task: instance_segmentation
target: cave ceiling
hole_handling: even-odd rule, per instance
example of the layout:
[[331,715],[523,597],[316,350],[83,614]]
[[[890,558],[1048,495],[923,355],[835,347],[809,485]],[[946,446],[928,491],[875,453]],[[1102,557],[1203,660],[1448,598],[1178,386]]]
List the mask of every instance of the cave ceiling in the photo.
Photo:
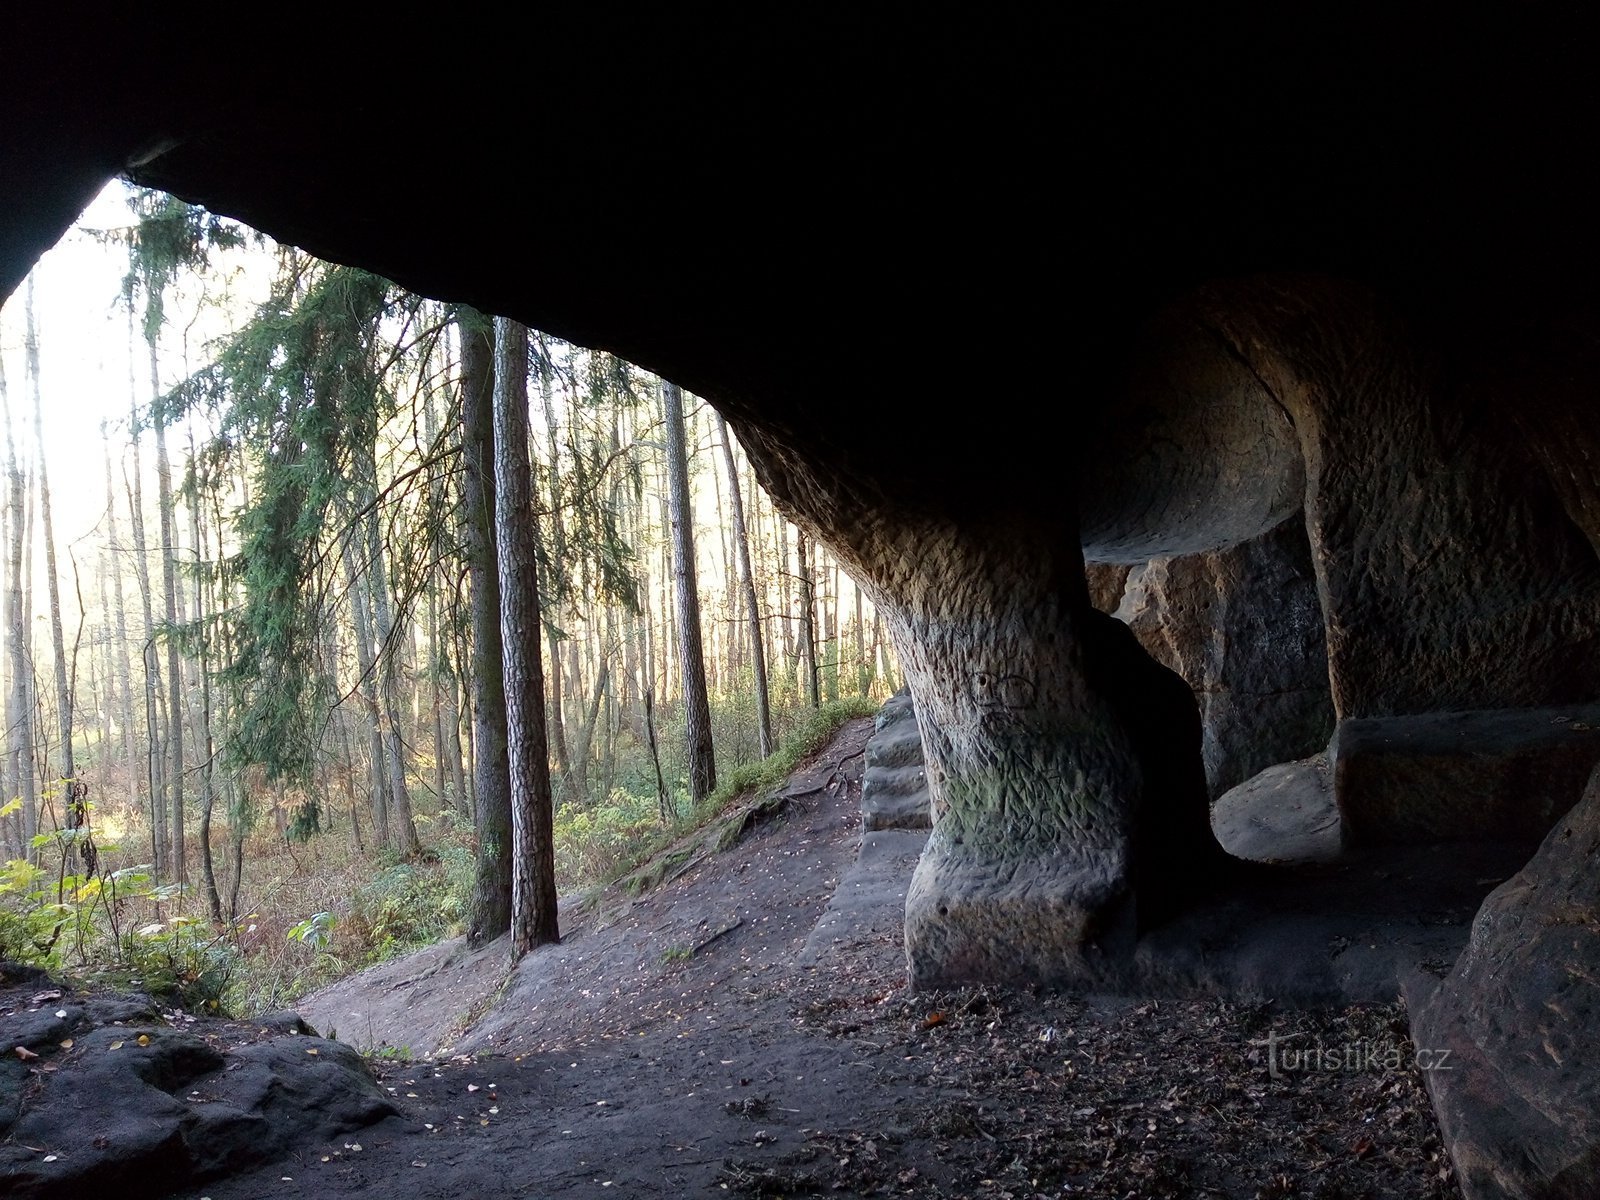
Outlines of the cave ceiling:
[[[1095,411],[1119,392],[1147,316],[1204,281],[1263,273],[1326,273],[1373,286],[1433,336],[1473,338],[1585,305],[1600,257],[1589,155],[1599,125],[1583,40],[1556,17],[1320,26],[1303,16],[1275,28],[1166,17],[1093,30],[1060,15],[1013,23],[969,13],[672,10],[650,14],[574,5],[421,25],[374,19],[345,35],[266,12],[244,37],[206,22],[52,13],[8,17],[19,48],[0,84],[1,291],[8,292],[107,175],[122,171],[332,259],[363,265],[428,295],[470,302],[639,362],[784,436],[812,439],[845,468],[892,434],[902,453],[873,467],[929,491],[951,487],[1035,504],[1060,489],[1060,459],[1085,448],[1027,434],[1044,413]],[[971,416],[957,420],[918,407],[952,401]]]

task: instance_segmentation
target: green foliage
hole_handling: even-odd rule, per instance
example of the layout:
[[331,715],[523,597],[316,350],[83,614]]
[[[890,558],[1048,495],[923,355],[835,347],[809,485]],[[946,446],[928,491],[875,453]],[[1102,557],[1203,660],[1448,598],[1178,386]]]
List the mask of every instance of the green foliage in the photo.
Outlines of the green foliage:
[[343,940],[366,961],[379,961],[462,932],[475,870],[472,854],[466,847],[450,844],[441,851],[439,867],[409,862],[391,864],[354,892],[349,913],[342,921]]
[[40,835],[35,844],[57,847],[64,869],[55,872],[15,859],[0,867],[0,959],[25,962],[57,972],[75,966],[93,983],[116,988],[135,988],[195,1010],[218,1012],[241,962],[228,931],[216,931],[209,923],[178,915],[125,928],[120,920],[138,905],[159,908],[178,899],[176,887],[157,887],[145,867],[135,866],[95,875],[66,875],[64,867],[79,831],[62,831]]
[[[207,407],[218,420],[219,434],[211,450],[213,462],[226,462],[236,447],[252,473],[249,499],[235,514],[239,548],[228,569],[244,590],[243,604],[228,617],[234,655],[221,674],[232,690],[236,717],[229,729],[225,755],[231,769],[260,764],[269,779],[310,780],[332,692],[321,666],[319,639],[326,617],[325,599],[317,589],[318,569],[328,552],[327,535],[330,514],[373,502],[375,475],[372,457],[378,431],[396,407],[386,374],[391,354],[381,331],[386,321],[411,319],[421,301],[378,277],[355,269],[322,264],[289,271],[252,321],[229,342],[213,364],[189,379],[180,391],[182,405]],[[223,486],[225,473],[210,485]]]
[[808,710],[795,728],[786,735],[781,746],[767,759],[726,772],[718,787],[698,808],[697,815],[708,818],[718,814],[740,795],[771,789],[782,783],[803,758],[822,747],[845,722],[854,718],[873,715],[879,707],[876,702],[864,697],[854,697],[826,703],[816,710]]
[[304,843],[321,832],[320,807],[317,801],[313,799],[305,802],[294,809],[292,818],[286,828],[285,835],[290,841]]
[[555,812],[554,839],[557,879],[564,888],[603,876],[619,861],[633,858],[660,833],[660,815],[655,797],[645,792],[636,794],[615,787],[606,803],[590,808],[564,802]]
[[165,292],[185,272],[202,269],[209,262],[211,251],[234,248],[245,244],[246,235],[242,228],[163,192],[138,188],[129,198],[137,222],[125,238],[129,253],[129,270],[123,281],[124,301],[131,307],[139,296],[144,298],[143,333],[147,340],[155,340],[165,321]]
[[719,787],[700,805],[688,810],[663,829],[651,790],[636,795],[614,790],[608,804],[587,809],[564,805],[556,814],[555,843],[558,879],[563,889],[600,881],[615,881],[636,872],[638,890],[648,890],[674,866],[666,852],[672,843],[687,834],[708,827],[739,797],[768,791],[783,783],[801,760],[824,745],[845,721],[877,712],[877,703],[867,698],[851,698],[825,705],[819,710],[804,709],[776,752],[767,759],[725,771]]
[[337,918],[331,912],[321,911],[291,927],[287,932],[287,938],[299,941],[316,949],[323,949],[329,944]]
[[225,1001],[232,982],[241,965],[239,952],[226,931],[218,932],[207,922],[181,915],[133,929],[123,936],[121,968],[109,974],[124,977],[129,985],[170,1000],[189,1010],[216,1013],[225,1011]]
[[11,860],[0,867],[0,959],[43,966],[53,965],[53,951],[61,926],[69,917],[53,899],[53,881],[44,870],[24,860]]

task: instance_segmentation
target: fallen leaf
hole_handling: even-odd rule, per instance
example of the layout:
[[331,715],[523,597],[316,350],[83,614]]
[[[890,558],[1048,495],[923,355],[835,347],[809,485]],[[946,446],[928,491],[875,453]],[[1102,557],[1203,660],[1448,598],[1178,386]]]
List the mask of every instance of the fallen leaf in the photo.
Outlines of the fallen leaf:
[[14,1048],[14,1052],[17,1058],[26,1061],[39,1058],[38,1054],[30,1050],[26,1047],[19,1045]]
[[41,1160],[46,1163],[58,1161],[58,1156],[54,1154],[43,1156],[45,1157]]
[[151,1041],[150,1037],[146,1034],[141,1034],[137,1039],[137,1044],[142,1047],[145,1047],[149,1045]]
[[64,1050],[70,1050],[74,1044],[74,1039],[69,1038],[62,1040],[59,1044],[60,1048]]
[[125,1043],[119,1040],[111,1043],[108,1049],[111,1051],[115,1051],[121,1049]]
[[945,1023],[946,1018],[942,1012],[934,1012],[929,1014],[922,1023],[922,1029],[930,1029]]

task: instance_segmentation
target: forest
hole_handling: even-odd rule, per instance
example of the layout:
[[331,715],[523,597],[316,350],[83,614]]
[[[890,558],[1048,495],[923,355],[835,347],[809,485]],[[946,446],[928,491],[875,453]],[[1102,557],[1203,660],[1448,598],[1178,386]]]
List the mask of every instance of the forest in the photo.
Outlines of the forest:
[[555,901],[613,879],[664,839],[781,774],[847,716],[869,712],[896,687],[896,665],[876,608],[836,561],[775,509],[721,418],[703,401],[615,357],[471,309],[422,298],[365,271],[321,261],[165,195],[114,183],[91,211],[122,213],[68,234],[122,280],[111,293],[86,295],[124,334],[100,353],[126,366],[120,395],[65,394],[46,366],[53,330],[36,312],[34,277],[0,311],[0,594],[0,660],[6,733],[0,796],[0,956],[168,993],[188,1006],[244,1014],[274,1010],[322,982],[443,936],[512,934],[515,954],[557,936]]

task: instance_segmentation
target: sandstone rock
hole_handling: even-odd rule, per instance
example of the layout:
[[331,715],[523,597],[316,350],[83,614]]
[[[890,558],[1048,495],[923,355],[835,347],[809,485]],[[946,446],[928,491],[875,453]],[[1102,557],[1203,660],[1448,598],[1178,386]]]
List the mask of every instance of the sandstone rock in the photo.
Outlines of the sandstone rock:
[[1365,844],[1510,838],[1535,845],[1582,794],[1586,780],[1600,758],[1600,705],[1445,713],[1341,722],[1330,748],[1335,793],[1350,841]]
[[1447,1057],[1426,1079],[1465,1195],[1472,1200],[1593,1200],[1600,1177],[1600,1065],[1594,1055],[1596,1029],[1600,1027],[1600,871],[1600,775],[1592,776],[1579,804],[1553,828],[1528,866],[1489,895],[1475,920],[1470,942],[1449,977],[1414,1008],[1414,1035],[1419,1048]]
[[1085,569],[1086,581],[1088,586],[1090,602],[1096,609],[1106,613],[1113,613],[1121,602],[1131,569],[1127,564],[1088,562]]
[[1202,754],[1212,799],[1273,764],[1301,759],[1323,750],[1334,727],[1334,715],[1329,685],[1322,612],[1302,517],[1297,514],[1266,533],[1219,551],[1154,560],[1132,571],[1116,616],[1129,625],[1147,652],[1188,681],[1199,703],[1203,730]]
[[1331,771],[1325,757],[1320,755],[1305,760],[1273,766],[1223,794],[1212,807],[1212,825],[1220,844],[1230,855],[1250,861],[1290,863],[1333,860],[1339,856],[1343,846],[1342,822],[1333,794]]
[[[73,1197],[96,1191],[132,1198],[163,1196],[198,1182],[275,1158],[299,1143],[359,1129],[396,1112],[352,1047],[313,1036],[282,1034],[249,1041],[261,1032],[254,1026],[201,1020],[184,1029],[166,1025],[146,997],[80,997],[67,990],[62,998],[31,1005],[21,992],[11,991],[10,1012],[0,1018],[0,1043],[23,1047],[34,1059],[8,1053],[0,1062],[0,1131],[7,1135],[0,1159],[9,1197]],[[292,1014],[281,1014],[269,1023],[271,1029],[293,1028]]]
[[[1600,561],[1513,419],[1524,388],[1476,370],[1446,370],[1437,346],[1370,290],[1337,281],[1282,278],[1208,287],[1194,299],[1200,314],[1292,418],[1306,465],[1305,517],[1327,630],[1330,684],[1340,719],[1582,703],[1600,699]],[[1582,452],[1569,451],[1576,472]]]
[[907,691],[902,691],[885,703],[876,719],[876,731],[867,745],[861,799],[863,829],[868,832],[889,829],[931,829],[932,815],[920,733],[916,720],[914,706]]

